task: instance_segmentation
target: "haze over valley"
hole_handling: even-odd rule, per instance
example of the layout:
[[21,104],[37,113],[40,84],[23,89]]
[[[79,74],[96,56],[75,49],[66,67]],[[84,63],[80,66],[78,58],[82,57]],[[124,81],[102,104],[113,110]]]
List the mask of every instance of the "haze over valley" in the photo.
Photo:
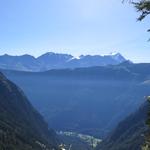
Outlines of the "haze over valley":
[[9,1],[5,0],[0,2],[0,17],[1,21],[0,26],[0,150],[150,150],[150,52],[149,37],[150,29],[149,25],[150,7],[150,0],[111,0],[107,1],[103,0],[18,0]]
[[[113,58],[118,61],[118,63],[105,65],[100,64],[96,66],[77,68],[55,69],[57,68],[46,71],[39,72],[31,71],[22,71],[22,68],[16,70],[14,69],[0,69],[7,77],[9,79],[18,85],[25,93],[30,101],[33,105],[43,116],[48,123],[49,127],[54,129],[58,132],[71,132],[86,135],[92,136],[99,139],[105,139],[117,126],[119,122],[124,120],[127,116],[136,111],[144,102],[144,96],[149,95],[150,86],[149,81],[150,69],[150,64],[147,63],[135,64],[130,61],[128,61],[120,54],[106,56],[107,61]],[[49,59],[55,56],[56,62],[58,58],[65,58],[67,55],[61,54],[47,53],[43,59],[42,58],[43,62],[49,60],[51,63],[53,59]],[[3,61],[6,63],[9,59],[11,62],[14,56],[9,56],[5,55],[0,58],[7,58],[7,61]],[[97,62],[97,57],[92,56],[88,56],[89,58],[87,62],[91,59],[95,62]],[[19,62],[28,62],[23,60],[21,56],[17,56],[17,60],[19,57]],[[98,56],[99,59],[103,58],[104,63],[105,61],[105,56]],[[15,58],[13,61],[16,61],[16,56]],[[28,55],[25,56],[29,57]]]

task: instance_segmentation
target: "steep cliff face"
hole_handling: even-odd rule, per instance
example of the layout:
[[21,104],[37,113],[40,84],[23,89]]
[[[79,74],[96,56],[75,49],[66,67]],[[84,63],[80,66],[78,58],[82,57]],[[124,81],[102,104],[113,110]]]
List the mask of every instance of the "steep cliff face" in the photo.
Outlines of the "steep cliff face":
[[48,127],[41,116],[32,106],[28,101],[26,97],[20,89],[14,84],[8,80],[0,73],[0,145],[2,149],[6,149],[9,150],[13,149],[18,150],[37,150],[50,149],[52,148],[57,149],[58,141],[57,137],[54,131],[52,130],[48,130]]
[[133,114],[131,115],[121,122],[120,123],[112,133],[112,134],[105,139],[97,148],[97,150],[141,150],[141,146],[143,145],[145,138],[144,140],[144,135],[147,130],[148,130],[146,125],[145,123],[147,119],[148,105],[146,102],[140,109]]

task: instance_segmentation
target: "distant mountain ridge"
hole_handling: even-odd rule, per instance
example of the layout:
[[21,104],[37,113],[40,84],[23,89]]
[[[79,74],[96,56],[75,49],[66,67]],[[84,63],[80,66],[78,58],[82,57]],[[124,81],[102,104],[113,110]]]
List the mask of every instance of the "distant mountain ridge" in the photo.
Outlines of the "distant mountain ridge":
[[12,56],[7,54],[3,55],[0,56],[0,68],[3,69],[8,69],[22,71],[35,71],[33,72],[46,71],[51,69],[55,69],[74,68],[87,67],[98,66],[115,65],[123,62],[127,60],[119,53],[101,56],[102,55],[82,55],[78,57],[80,58],[75,58],[74,56],[67,54],[62,54],[50,52],[48,52],[36,58],[32,56],[27,54],[19,56]]

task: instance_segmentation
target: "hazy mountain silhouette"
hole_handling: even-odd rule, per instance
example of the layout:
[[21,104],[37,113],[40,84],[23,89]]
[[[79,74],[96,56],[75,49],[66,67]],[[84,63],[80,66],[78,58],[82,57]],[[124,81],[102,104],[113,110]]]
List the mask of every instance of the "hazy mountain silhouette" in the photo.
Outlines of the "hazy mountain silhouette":
[[15,56],[11,56],[6,54],[1,56],[0,57],[0,68],[3,69],[7,69],[25,71],[36,71],[34,72],[40,71],[44,71],[52,69],[72,68],[85,67],[98,66],[115,65],[125,61],[127,60],[120,54],[119,53],[111,55],[107,55],[103,56],[97,55],[91,56],[93,55],[81,55],[78,59],[73,57],[72,55],[64,54],[60,54],[49,52],[42,55],[37,58],[34,57],[29,55]]

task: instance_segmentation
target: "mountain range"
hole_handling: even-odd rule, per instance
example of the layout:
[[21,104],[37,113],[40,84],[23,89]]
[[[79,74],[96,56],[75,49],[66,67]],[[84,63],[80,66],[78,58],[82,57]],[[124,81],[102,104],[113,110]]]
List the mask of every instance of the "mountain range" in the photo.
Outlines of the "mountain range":
[[7,55],[8,54],[2,55],[0,57],[0,68],[2,69],[6,69],[24,71],[32,71],[36,72],[40,71],[44,71],[52,69],[72,68],[86,67],[97,66],[115,65],[123,62],[127,60],[119,53],[108,55],[100,56],[102,55],[82,55],[78,57],[80,58],[75,58],[74,56],[67,54],[61,54],[50,52],[48,52],[36,58],[30,55],[15,56]]
[[106,136],[110,133],[112,129],[116,127],[118,123],[126,117],[133,112],[144,102],[143,97],[149,95],[150,87],[150,64],[133,64],[129,62],[125,62],[118,65],[113,65],[96,67],[84,68],[70,69],[52,70],[44,72],[29,72],[6,70],[1,70],[7,77],[21,87],[30,100],[30,101],[34,106],[44,117],[48,123],[49,127],[53,128],[58,131],[71,131],[96,136],[94,137],[102,138]]
[[59,142],[58,138],[56,134],[53,130],[49,130],[48,127],[43,118],[34,108],[27,99],[26,97],[20,88],[18,88],[15,84],[10,81],[1,73],[0,74],[0,126],[0,149],[7,150],[52,150],[50,149],[58,150],[58,146]]
[[[144,97],[149,95],[150,87],[150,64],[146,63],[134,64],[129,61],[120,61],[120,63],[111,65],[112,64],[93,67],[89,67],[61,69],[51,69],[47,71],[38,72],[31,70],[19,71],[7,68],[1,69],[0,78],[0,144],[3,149],[42,150],[49,150],[53,148],[57,150],[60,140],[67,144],[75,143],[74,146],[74,150],[77,147],[84,150],[88,147],[85,142],[75,138],[71,139],[68,137],[58,137],[54,131],[48,128],[52,128],[58,131],[69,131],[89,135],[103,139],[103,142],[97,146],[96,150],[140,150],[145,139],[143,135],[148,132],[145,123],[147,116],[147,112],[148,104],[144,102]],[[43,116],[43,117],[33,108],[35,107]],[[44,118],[48,122],[48,126],[45,122]],[[46,56],[43,61],[46,62]],[[47,65],[50,59],[47,59]],[[27,97],[29,98],[30,102],[28,101]],[[24,94],[21,89],[26,93]],[[7,76],[6,78],[3,74]]]

